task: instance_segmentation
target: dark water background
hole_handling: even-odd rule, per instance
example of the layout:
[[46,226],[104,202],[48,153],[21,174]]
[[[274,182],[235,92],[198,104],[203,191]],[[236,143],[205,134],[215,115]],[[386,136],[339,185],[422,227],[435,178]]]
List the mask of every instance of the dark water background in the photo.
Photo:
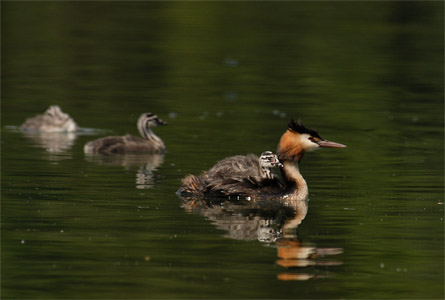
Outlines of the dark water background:
[[[2,2],[1,201],[1,293],[2,299],[45,298],[265,298],[444,299],[444,217],[443,208],[444,166],[443,119],[444,73],[444,2],[408,2],[58,2]],[[258,238],[258,223],[267,227],[267,218],[253,214],[244,216],[228,212],[189,209],[175,194],[183,175],[198,174],[226,156],[274,150],[290,118],[300,118],[310,127],[316,128],[324,138],[349,145],[347,149],[326,149],[306,155],[300,167],[310,189],[309,210],[296,235],[268,242]],[[84,157],[83,146],[87,141],[106,135],[136,134],[136,120],[141,112],[154,112],[170,124],[156,130],[167,146],[167,155],[155,157],[138,156],[108,158]],[[84,128],[80,134],[67,136],[23,135],[17,128],[26,118],[42,112],[51,104],[58,104]],[[290,259],[283,258],[282,249],[295,253]]]

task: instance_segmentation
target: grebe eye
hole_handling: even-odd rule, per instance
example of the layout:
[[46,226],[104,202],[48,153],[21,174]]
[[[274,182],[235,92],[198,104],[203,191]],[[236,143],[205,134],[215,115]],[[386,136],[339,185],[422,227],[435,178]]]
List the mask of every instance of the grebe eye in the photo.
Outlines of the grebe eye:
[[317,140],[319,140],[315,137],[311,136],[308,138],[311,142],[316,143],[317,143]]

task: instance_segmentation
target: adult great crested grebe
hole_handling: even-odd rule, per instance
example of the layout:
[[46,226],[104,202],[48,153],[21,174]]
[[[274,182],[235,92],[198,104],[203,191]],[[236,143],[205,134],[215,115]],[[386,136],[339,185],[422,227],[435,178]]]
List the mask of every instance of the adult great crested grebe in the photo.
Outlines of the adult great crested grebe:
[[[178,195],[185,196],[236,197],[255,199],[276,198],[285,198],[291,201],[306,200],[308,196],[307,184],[299,170],[298,165],[304,154],[318,149],[322,147],[345,148],[345,145],[325,140],[315,131],[304,126],[301,120],[297,122],[290,120],[287,131],[282,135],[277,150],[278,162],[273,159],[272,153],[268,152],[271,164],[267,166],[267,156],[264,151],[260,159],[257,155],[249,154],[245,156],[240,155],[226,158],[220,161],[209,170],[204,172],[200,176],[188,175],[182,180],[183,186],[177,191]],[[276,176],[271,175],[266,169],[272,166],[280,166],[281,180]]]
[[74,120],[67,114],[62,111],[60,107],[56,105],[52,105],[42,114],[34,117],[28,118],[21,126],[21,130],[29,132],[55,133],[60,132],[72,132],[77,131],[78,127]]
[[115,154],[138,153],[165,153],[165,146],[161,138],[154,134],[150,128],[162,125],[166,125],[167,123],[152,113],[143,113],[139,118],[137,124],[138,129],[143,139],[132,135],[118,136],[110,136],[101,138],[87,143],[84,147],[84,152],[88,154]]

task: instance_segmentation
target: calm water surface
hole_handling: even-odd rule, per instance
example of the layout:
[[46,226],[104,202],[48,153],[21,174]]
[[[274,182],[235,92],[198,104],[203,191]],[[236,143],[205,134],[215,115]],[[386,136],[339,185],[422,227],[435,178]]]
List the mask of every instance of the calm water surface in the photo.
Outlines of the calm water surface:
[[[286,2],[280,3],[182,2],[5,2],[2,6],[2,104],[1,295],[2,299],[68,298],[85,299],[102,298],[265,298],[444,299],[443,127],[443,2]],[[316,128],[324,138],[349,145],[347,149],[325,149],[305,155],[300,168],[309,185],[310,202],[286,206],[233,201],[186,201],[175,194],[185,174],[198,174],[226,156],[274,150],[290,118],[301,118],[308,127]],[[155,131],[166,143],[167,154],[155,156],[84,156],[82,147],[86,142],[106,135],[137,134],[136,121],[141,112],[154,112],[170,124]],[[76,120],[83,130],[73,135],[46,135],[24,134],[17,128],[26,118],[42,112],[51,104],[58,104]],[[300,224],[296,230],[282,230],[289,224]]]

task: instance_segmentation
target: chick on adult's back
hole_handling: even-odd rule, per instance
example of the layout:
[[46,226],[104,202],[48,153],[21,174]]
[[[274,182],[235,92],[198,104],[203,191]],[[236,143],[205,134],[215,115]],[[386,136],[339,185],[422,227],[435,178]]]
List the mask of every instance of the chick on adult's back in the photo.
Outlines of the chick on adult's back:
[[238,155],[226,158],[218,162],[209,170],[199,176],[189,175],[183,179],[183,186],[176,192],[181,195],[223,196],[249,197],[259,189],[267,189],[272,186],[276,185],[281,186],[280,180],[271,170],[272,167],[281,165],[276,155],[269,151],[264,151],[260,157],[254,154],[242,155]]
[[109,136],[88,142],[84,147],[84,152],[88,154],[114,154],[137,153],[165,153],[165,145],[161,138],[154,134],[151,128],[162,125],[166,125],[167,123],[152,113],[144,113],[138,118],[137,127],[142,138],[131,135],[119,136]]
[[254,199],[271,198],[278,198],[292,200],[306,200],[308,196],[308,190],[306,182],[300,172],[298,166],[304,154],[318,149],[322,147],[343,148],[347,146],[322,139],[317,132],[304,126],[301,121],[297,123],[291,120],[286,131],[281,138],[277,150],[278,162],[272,161],[272,166],[280,166],[281,180],[276,176],[267,175],[263,167],[269,164],[263,157],[272,157],[263,154],[260,158],[251,154],[244,156],[235,156],[226,158],[220,161],[209,170],[204,172],[200,176],[188,175],[183,180],[183,186],[178,190],[178,194],[184,196],[194,196],[245,197]]

